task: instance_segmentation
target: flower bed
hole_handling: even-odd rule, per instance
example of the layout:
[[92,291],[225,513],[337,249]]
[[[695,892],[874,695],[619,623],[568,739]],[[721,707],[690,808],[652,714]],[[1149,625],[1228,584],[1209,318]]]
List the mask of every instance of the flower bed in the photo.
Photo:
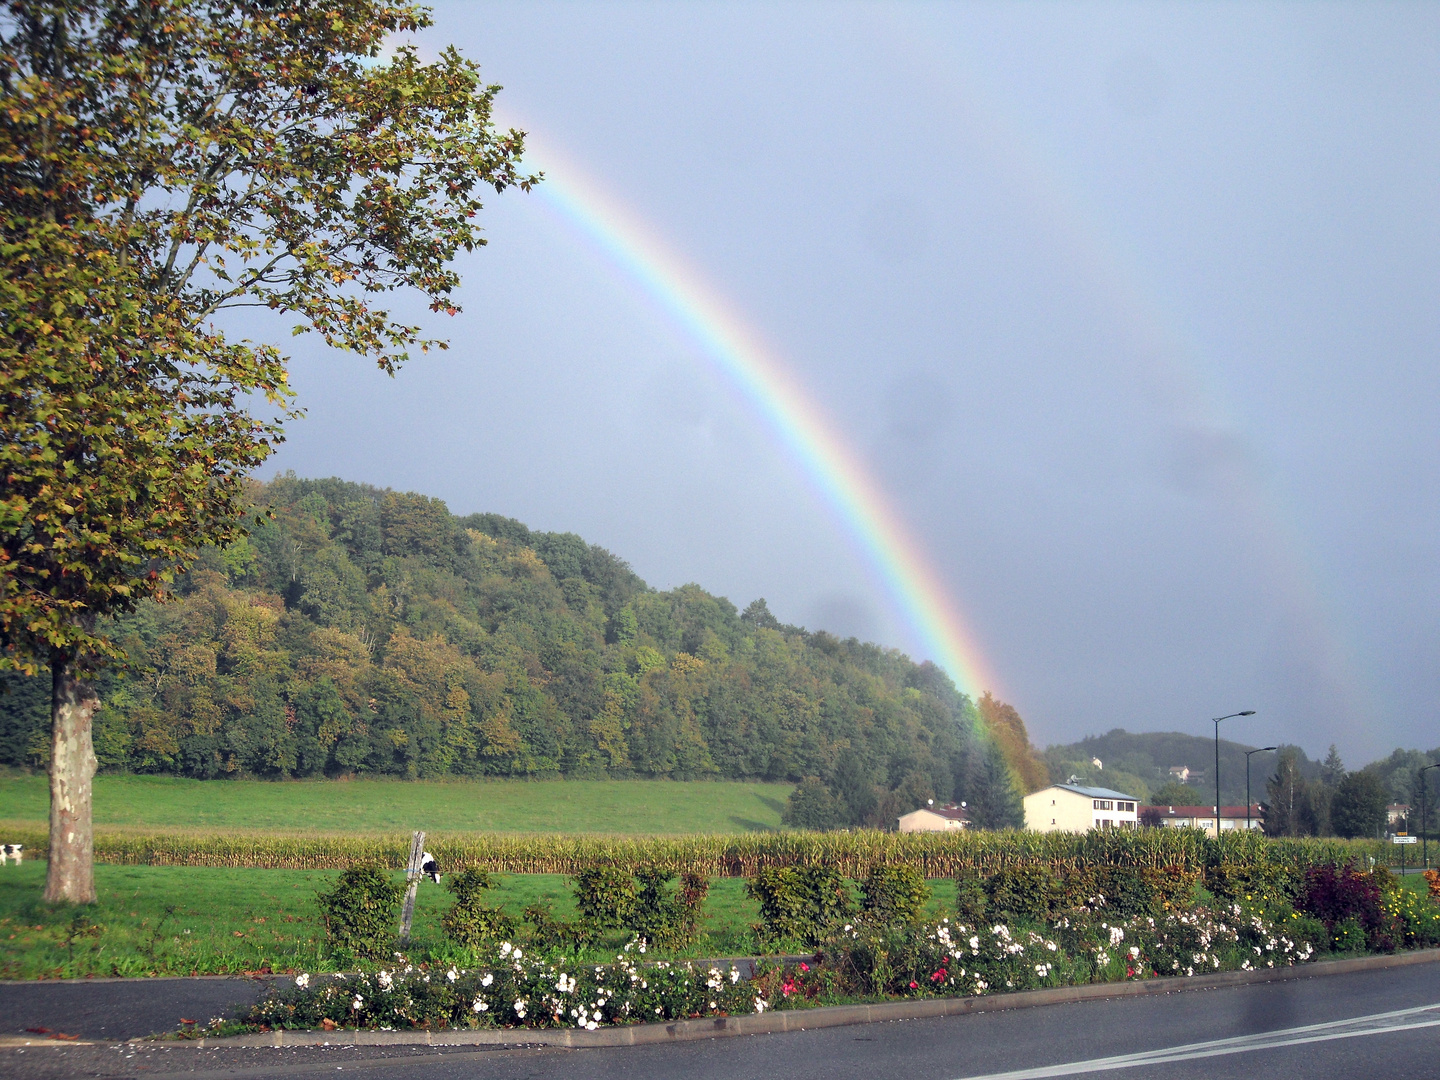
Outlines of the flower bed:
[[575,1027],[593,1030],[598,1026],[799,1008],[850,1001],[943,996],[969,996],[1045,987],[1285,966],[1315,959],[1316,944],[1301,940],[1262,915],[1233,905],[1218,911],[1202,909],[1163,916],[1114,920],[1100,907],[1046,927],[1001,924],[975,928],[946,919],[935,925],[889,928],[848,924],[810,960],[789,964],[760,964],[751,979],[737,968],[644,961],[645,943],[637,939],[609,965],[580,965],[564,958],[531,956],[509,942],[501,944],[485,964],[444,969],[403,963],[373,972],[330,976],[298,976],[295,987],[268,994],[238,1025],[217,1020],[210,1034],[261,1029]]
[[592,1030],[603,1024],[619,1024],[764,1010],[765,1005],[737,969],[638,961],[646,946],[637,941],[608,965],[580,966],[562,959],[533,957],[507,942],[501,945],[489,962],[473,968],[434,969],[401,963],[372,973],[326,976],[299,975],[294,989],[270,994],[245,1017],[245,1027],[334,1030],[343,1027],[379,1028],[575,1027]]

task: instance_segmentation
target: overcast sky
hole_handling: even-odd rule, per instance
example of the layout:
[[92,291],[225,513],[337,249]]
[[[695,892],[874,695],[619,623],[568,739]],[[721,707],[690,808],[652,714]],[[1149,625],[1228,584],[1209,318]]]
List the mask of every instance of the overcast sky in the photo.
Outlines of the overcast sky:
[[[1211,733],[1210,716],[1255,708],[1226,733],[1254,745],[1290,740],[1319,755],[1332,740],[1353,766],[1400,746],[1440,745],[1437,289],[1440,260],[1440,5],[925,4],[920,6],[526,3],[439,5],[426,49],[453,42],[504,87],[502,109],[693,266],[717,297],[764,338],[884,488],[966,617],[997,685],[1043,745],[1113,728]],[[388,379],[355,358],[300,352],[293,372],[303,408],[276,466],[440,495],[455,512],[498,511],[542,529],[573,531],[618,553],[657,588],[695,581],[741,605],[763,595],[781,619],[924,653],[916,633],[761,417],[710,365],[701,349],[543,196],[496,197],[485,213],[490,246],[462,263],[464,315],[437,324],[455,346]]]

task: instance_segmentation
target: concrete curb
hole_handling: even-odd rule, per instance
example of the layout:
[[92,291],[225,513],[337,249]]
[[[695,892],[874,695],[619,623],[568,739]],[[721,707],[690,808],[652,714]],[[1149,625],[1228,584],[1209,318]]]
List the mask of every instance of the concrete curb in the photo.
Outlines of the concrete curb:
[[633,1046],[732,1036],[766,1034],[848,1025],[1003,1011],[1099,999],[1146,996],[1345,974],[1440,961],[1440,949],[1319,962],[1284,968],[1225,972],[1207,976],[1163,978],[1135,982],[1094,984],[1009,993],[983,997],[918,999],[865,1005],[847,1005],[605,1028],[592,1031],[573,1029],[404,1030],[276,1031],[224,1038],[201,1038],[189,1044],[201,1047],[252,1046],[366,1046],[399,1045],[459,1046],[476,1045],[539,1045],[578,1048]]

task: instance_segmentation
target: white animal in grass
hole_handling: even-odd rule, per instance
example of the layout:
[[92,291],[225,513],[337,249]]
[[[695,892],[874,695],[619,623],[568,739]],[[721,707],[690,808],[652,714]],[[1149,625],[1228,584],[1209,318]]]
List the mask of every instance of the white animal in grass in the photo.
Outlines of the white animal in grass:
[[426,851],[422,853],[421,864],[421,874],[430,876],[435,883],[439,884],[441,879],[441,875],[438,868],[438,863],[430,852]]

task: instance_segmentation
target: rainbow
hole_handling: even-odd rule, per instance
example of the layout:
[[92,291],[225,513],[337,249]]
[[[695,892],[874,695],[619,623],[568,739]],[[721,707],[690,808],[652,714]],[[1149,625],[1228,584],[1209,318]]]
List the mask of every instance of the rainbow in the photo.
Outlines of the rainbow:
[[973,698],[998,686],[971,632],[948,596],[947,589],[892,504],[831,421],[760,338],[695,271],[582,172],[547,148],[538,152],[532,135],[527,138],[527,159],[546,173],[536,190],[548,206],[649,297],[752,408],[782,448],[788,453],[865,560],[924,654],[946,670],[960,690]]

